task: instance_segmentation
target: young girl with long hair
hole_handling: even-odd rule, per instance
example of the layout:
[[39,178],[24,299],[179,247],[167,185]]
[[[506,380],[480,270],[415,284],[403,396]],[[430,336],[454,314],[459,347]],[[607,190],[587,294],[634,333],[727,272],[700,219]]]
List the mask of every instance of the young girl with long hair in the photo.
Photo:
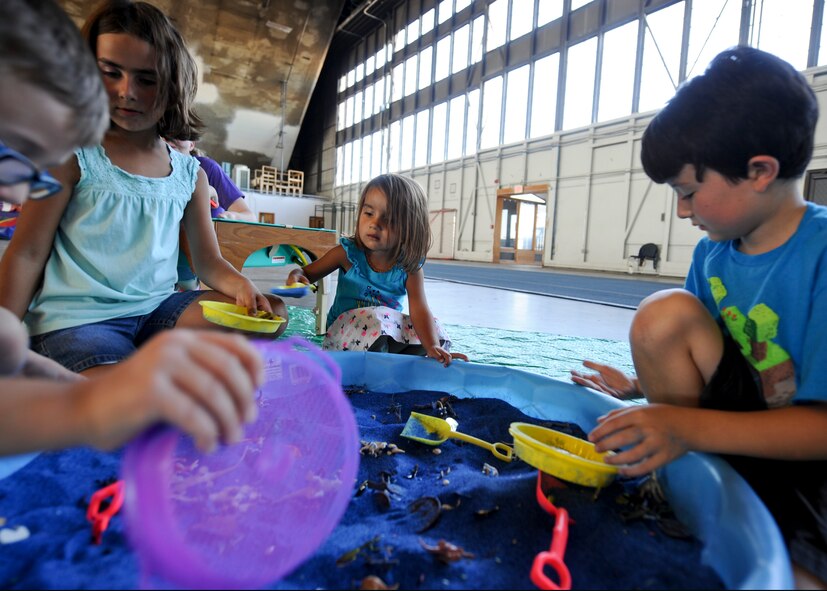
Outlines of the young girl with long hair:
[[[4,287],[1,304],[23,318],[32,336],[31,347],[76,372],[93,373],[130,356],[137,347],[158,331],[174,327],[215,328],[204,319],[197,301],[206,299],[237,303],[253,313],[260,309],[286,317],[286,308],[278,297],[262,295],[253,283],[221,257],[211,220],[207,178],[196,160],[171,149],[162,138],[196,138],[203,126],[192,108],[197,85],[196,65],[179,32],[162,12],[150,4],[120,0],[103,4],[89,17],[82,31],[97,61],[110,102],[110,127],[101,144],[76,150],[74,156],[53,172],[64,188],[47,202],[31,201],[21,214],[15,238],[5,254],[1,270]],[[200,279],[215,290],[175,293],[180,227],[183,222]]]
[[[339,245],[317,260],[304,267],[292,270],[287,279],[288,284],[315,282],[335,271],[339,271],[336,295],[327,317],[327,330],[323,345],[327,350],[365,350],[398,353],[424,354],[447,365],[455,358],[467,360],[466,355],[449,352],[451,342],[444,330],[432,315],[425,296],[423,266],[431,240],[426,195],[421,186],[410,178],[396,174],[385,174],[372,179],[362,191],[358,207],[356,232],[351,238],[341,238]],[[402,313],[407,299],[410,314]]]

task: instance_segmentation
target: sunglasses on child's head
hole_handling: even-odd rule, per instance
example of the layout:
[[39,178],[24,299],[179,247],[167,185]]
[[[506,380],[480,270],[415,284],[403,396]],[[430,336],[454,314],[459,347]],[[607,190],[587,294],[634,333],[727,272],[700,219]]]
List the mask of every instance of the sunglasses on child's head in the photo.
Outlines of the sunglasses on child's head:
[[24,183],[29,183],[30,187],[29,199],[41,199],[53,195],[62,189],[62,184],[46,172],[39,170],[37,166],[25,156],[0,142],[0,186],[9,186]]

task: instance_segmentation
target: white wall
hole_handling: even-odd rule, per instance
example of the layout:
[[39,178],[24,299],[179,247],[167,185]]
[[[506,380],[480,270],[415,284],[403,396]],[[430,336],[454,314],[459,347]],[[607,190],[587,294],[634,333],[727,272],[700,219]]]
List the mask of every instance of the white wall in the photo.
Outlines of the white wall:
[[248,205],[258,219],[259,213],[264,212],[273,213],[275,217],[274,222],[277,224],[307,227],[309,223],[309,217],[316,215],[316,207],[328,203],[329,199],[308,195],[297,197],[275,194],[267,194],[246,190],[244,194]]

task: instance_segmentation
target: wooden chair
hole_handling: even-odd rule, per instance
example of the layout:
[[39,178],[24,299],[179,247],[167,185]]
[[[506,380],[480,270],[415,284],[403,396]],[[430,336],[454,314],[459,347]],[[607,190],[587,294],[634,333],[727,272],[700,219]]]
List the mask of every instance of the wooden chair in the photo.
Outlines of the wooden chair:
[[287,189],[289,194],[295,195],[299,195],[303,194],[303,189],[304,175],[303,171],[289,169],[287,173]]

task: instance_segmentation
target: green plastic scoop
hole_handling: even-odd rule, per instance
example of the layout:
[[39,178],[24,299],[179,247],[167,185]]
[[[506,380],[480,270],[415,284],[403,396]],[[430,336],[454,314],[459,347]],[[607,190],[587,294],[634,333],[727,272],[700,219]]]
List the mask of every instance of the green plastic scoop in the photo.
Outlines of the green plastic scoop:
[[508,462],[512,461],[513,449],[504,443],[490,443],[475,437],[456,431],[457,422],[450,418],[446,420],[412,411],[401,433],[403,437],[429,445],[435,446],[444,442],[449,438],[455,438],[487,449],[499,459]]

